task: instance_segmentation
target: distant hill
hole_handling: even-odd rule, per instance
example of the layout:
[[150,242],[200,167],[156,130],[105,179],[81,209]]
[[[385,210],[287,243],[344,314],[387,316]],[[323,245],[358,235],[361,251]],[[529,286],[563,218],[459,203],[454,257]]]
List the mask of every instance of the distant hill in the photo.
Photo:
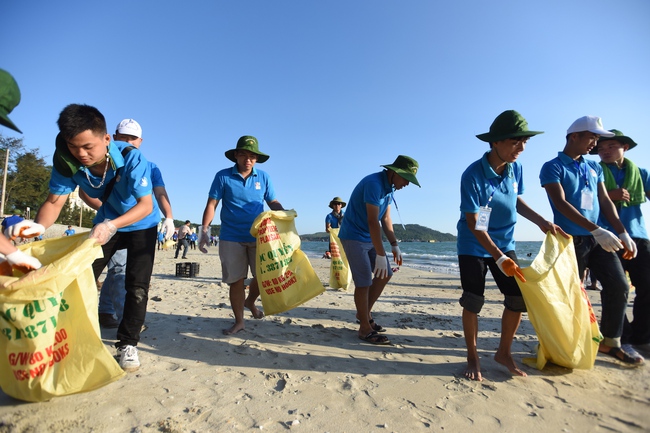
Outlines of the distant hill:
[[[448,233],[444,233],[422,226],[415,224],[406,224],[406,230],[399,224],[394,224],[393,227],[396,235],[399,240],[403,242],[426,242],[433,241],[437,242],[452,241],[456,241],[456,236]],[[300,235],[301,240],[306,241],[329,241],[329,234],[325,232],[319,232],[314,234],[304,235]]]

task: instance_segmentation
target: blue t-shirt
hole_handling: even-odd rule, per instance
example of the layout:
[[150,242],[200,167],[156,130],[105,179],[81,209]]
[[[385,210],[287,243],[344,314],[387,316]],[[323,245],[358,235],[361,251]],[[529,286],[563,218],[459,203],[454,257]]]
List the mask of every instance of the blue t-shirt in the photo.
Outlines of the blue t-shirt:
[[517,204],[518,196],[524,193],[523,172],[521,164],[517,162],[508,164],[502,174],[498,175],[489,164],[488,159],[489,152],[486,152],[481,159],[476,161],[469,166],[462,175],[460,188],[461,196],[460,210],[461,214],[457,226],[458,235],[457,240],[457,254],[462,255],[468,255],[480,257],[492,257],[480,243],[467,224],[466,213],[478,213],[480,207],[486,206],[491,195],[492,197],[489,206],[491,210],[488,228],[488,234],[496,246],[504,253],[515,250],[514,230],[517,219]]
[[[621,207],[617,209],[620,219],[629,235],[633,238],[649,239],[647,234],[646,227],[640,205],[633,206]],[[625,177],[625,167],[619,168],[614,164],[607,165],[611,171],[613,176],[617,181],[618,185],[622,185]],[[650,173],[645,169],[639,168],[640,174],[644,187],[644,193],[650,191]],[[617,234],[606,219],[601,214],[599,217],[598,225],[609,230],[614,233]]]
[[[339,228],[339,218],[337,218],[332,212],[328,214],[327,215],[325,220],[327,226],[328,222],[329,223],[331,228]],[[340,215],[342,219],[344,215],[344,213],[345,212],[341,211]]]
[[152,189],[158,187],[165,187],[165,184],[160,170],[156,164],[150,161],[148,161],[151,173]]
[[386,211],[392,200],[392,187],[388,181],[386,169],[384,171],[368,175],[359,182],[353,191],[347,205],[347,211],[345,215],[345,220],[340,229],[339,238],[364,242],[371,242],[367,218],[368,218],[366,204],[370,204],[379,208],[379,221],[385,215]]
[[75,234],[75,230],[73,229],[67,229],[64,233],[65,236],[71,236]]
[[[557,157],[545,163],[540,172],[540,181],[542,186],[553,183],[560,183],[565,195],[565,199],[569,203],[587,219],[593,223],[597,223],[600,211],[598,196],[598,183],[604,182],[602,168],[599,163],[581,157],[576,161],[563,152],[559,152]],[[587,236],[591,234],[588,230],[575,223],[558,211],[549,197],[554,216],[554,223],[561,227],[566,233],[575,236]],[[592,195],[592,209],[581,209],[582,193],[586,188]]]
[[221,224],[220,238],[225,241],[240,242],[254,242],[255,238],[250,233],[250,229],[256,217],[264,211],[264,202],[270,202],[276,199],[275,192],[269,176],[266,172],[253,167],[251,175],[246,179],[239,175],[236,164],[232,167],[221,170],[216,174],[209,192],[209,197],[220,201],[222,205],[220,216]]
[[[98,188],[92,187],[90,182],[96,186],[101,183],[102,176],[95,176],[82,166],[71,178],[61,175],[53,166],[49,185],[50,193],[57,195],[67,195],[74,191],[77,185],[91,198],[102,198],[107,185],[116,175],[116,170],[123,166],[121,174],[115,183],[112,191],[108,198],[99,209],[93,223],[100,223],[106,219],[112,220],[122,215],[138,203],[136,199],[152,194],[152,182],[150,165],[139,150],[134,149],[127,153],[126,157],[122,156],[121,151],[130,144],[123,142],[110,142],[108,149],[110,156],[110,162],[103,185]],[[146,229],[157,226],[160,220],[160,212],[156,201],[152,196],[153,207],[152,212],[142,219],[128,226],[118,229],[121,232],[127,232]]]

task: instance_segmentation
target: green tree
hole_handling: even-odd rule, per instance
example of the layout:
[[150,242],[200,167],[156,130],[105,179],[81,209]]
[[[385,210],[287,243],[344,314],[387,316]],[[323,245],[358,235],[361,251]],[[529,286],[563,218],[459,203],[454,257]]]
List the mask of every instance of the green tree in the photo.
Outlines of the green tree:
[[4,210],[6,214],[15,208],[24,211],[29,207],[33,215],[46,198],[48,193],[48,184],[51,168],[39,154],[37,150],[27,151],[24,146],[22,138],[15,138],[5,137],[0,134],[0,174],[4,180],[6,153],[9,149],[9,158],[6,175]]

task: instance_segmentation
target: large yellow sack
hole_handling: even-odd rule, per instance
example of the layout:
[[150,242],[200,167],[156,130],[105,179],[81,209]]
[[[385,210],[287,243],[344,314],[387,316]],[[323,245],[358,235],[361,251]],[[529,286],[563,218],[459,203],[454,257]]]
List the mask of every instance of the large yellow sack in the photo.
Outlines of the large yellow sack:
[[329,285],[333,288],[347,290],[352,281],[352,275],[349,269],[347,257],[338,236],[339,228],[330,228],[330,246],[331,256]]
[[521,270],[528,282],[524,283],[517,279],[527,307],[529,319],[535,328],[539,341],[537,359],[529,358],[523,361],[541,370],[547,362],[573,369],[591,369],[594,365],[600,341],[604,338],[600,333],[594,312],[582,285],[578,271],[573,240],[547,233],[540,251],[530,266]]
[[289,310],[303,303],[324,292],[325,288],[316,274],[304,252],[300,250],[300,239],[296,231],[294,221],[298,214],[293,210],[284,211],[269,211],[261,213],[253,223],[250,232],[257,240],[256,272],[265,315],[275,314]]
[[94,260],[102,255],[102,248],[84,234],[45,240],[21,245],[20,250],[38,258],[44,267],[20,277],[0,277],[0,386],[5,393],[15,398],[28,401],[44,401],[54,397],[97,389],[123,376],[123,372],[101,340],[98,319],[98,301],[96,284],[91,266]]

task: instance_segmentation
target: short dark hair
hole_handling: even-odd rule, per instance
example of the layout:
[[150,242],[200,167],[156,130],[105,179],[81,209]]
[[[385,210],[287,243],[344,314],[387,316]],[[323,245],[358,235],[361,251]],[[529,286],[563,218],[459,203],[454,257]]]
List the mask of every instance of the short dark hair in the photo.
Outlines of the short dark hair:
[[70,104],[62,110],[57,121],[59,129],[63,137],[68,140],[85,131],[90,130],[95,134],[106,134],[107,130],[105,118],[97,108],[83,104]]

